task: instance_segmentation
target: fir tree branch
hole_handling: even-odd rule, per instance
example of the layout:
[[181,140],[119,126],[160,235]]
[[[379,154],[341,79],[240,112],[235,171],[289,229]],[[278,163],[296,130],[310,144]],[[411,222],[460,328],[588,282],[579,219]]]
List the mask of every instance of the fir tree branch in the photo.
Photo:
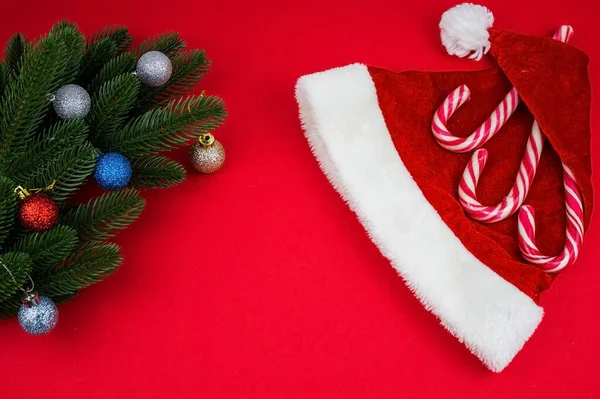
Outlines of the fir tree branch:
[[178,33],[167,33],[147,39],[134,49],[133,53],[139,58],[140,56],[149,51],[160,51],[170,58],[173,57],[185,48],[186,44],[181,38]]
[[67,211],[61,218],[60,223],[71,227],[77,230],[80,238],[85,241],[98,240],[105,240],[115,235],[118,230],[124,229],[137,219],[144,207],[144,201],[136,190],[130,189],[122,189],[124,190],[106,193],[99,197],[85,204],[79,205]]
[[3,245],[9,234],[15,222],[18,203],[17,198],[13,191],[16,186],[10,179],[0,175],[0,248],[3,248]]
[[16,293],[19,288],[24,284],[31,269],[31,262],[29,257],[27,254],[19,252],[10,252],[0,255],[0,262],[10,270],[10,273],[0,264],[0,301],[4,301],[12,295]]
[[46,168],[39,170],[27,183],[27,187],[44,187],[56,180],[53,190],[47,193],[57,202],[61,203],[67,200],[83,183],[93,172],[97,158],[97,152],[89,142],[85,142],[83,145],[74,148],[67,151],[59,158],[48,164]]
[[99,90],[101,86],[107,82],[112,80],[123,74],[131,73],[135,71],[137,60],[133,54],[129,53],[124,53],[106,63],[99,72],[92,80],[90,84],[86,87],[91,96],[92,94]]
[[[11,78],[11,69],[10,67],[7,63],[3,62],[1,63],[0,64],[0,98],[1,98],[5,91],[6,87],[9,83]],[[0,132],[0,140],[2,136],[2,132]]]
[[120,129],[111,137],[104,137],[97,143],[107,151],[115,151],[132,158],[139,158],[150,154],[172,149],[187,143],[190,139],[197,138],[203,132],[212,130],[219,126],[225,119],[226,113],[223,102],[220,98],[211,96],[197,96],[173,101],[163,108],[149,111],[138,117],[131,119],[124,127]]
[[11,163],[0,164],[0,173],[3,173],[19,184],[28,187],[27,184],[43,170],[47,169],[63,155],[81,146],[85,143],[87,135],[87,126],[83,120],[69,120],[58,122],[42,132],[38,140],[32,140],[27,150],[15,157]]
[[63,20],[54,25],[51,30],[49,36],[53,35],[63,41],[67,50],[67,55],[68,59],[65,71],[60,81],[60,85],[64,85],[72,82],[77,76],[84,53],[85,43],[85,38],[76,25],[65,20]]
[[118,76],[114,79],[103,84],[97,92],[93,94],[91,110],[86,119],[90,128],[90,140],[100,148],[103,149],[95,139],[105,137],[111,137],[123,123],[136,102],[140,86],[140,82],[138,78],[131,74]]
[[32,274],[37,275],[46,272],[58,264],[64,259],[73,254],[78,241],[76,230],[66,226],[59,225],[47,231],[27,234],[26,236],[17,242],[11,250],[29,254],[32,264]]
[[93,77],[97,75],[104,65],[112,59],[117,56],[118,51],[116,43],[109,37],[104,37],[96,41],[89,44],[81,62],[80,73],[78,81],[82,87],[86,87],[88,83]]
[[77,28],[76,24],[72,23],[65,19],[62,19],[56,23],[52,26],[49,32],[49,35],[59,35],[63,29],[67,28],[73,28],[77,29]]
[[17,33],[10,38],[7,44],[4,54],[4,61],[10,68],[15,77],[18,75],[22,66],[24,56],[28,52],[31,47],[30,43],[25,36],[20,33]]
[[104,38],[108,38],[115,43],[117,51],[117,55],[121,54],[129,49],[133,39],[129,33],[127,27],[119,26],[115,26],[111,25],[101,29],[95,33],[91,36],[88,42],[88,47],[95,43]]
[[185,169],[180,163],[165,157],[152,155],[145,158],[137,159],[132,160],[133,175],[129,185],[141,189],[156,188],[167,188],[180,183],[185,179]]
[[143,86],[140,101],[141,107],[147,109],[166,105],[167,102],[177,97],[180,97],[190,92],[199,81],[210,69],[210,62],[206,57],[204,51],[194,49],[177,54],[172,58],[173,74],[167,83],[158,87]]
[[18,79],[10,81],[0,102],[0,129],[2,136],[0,143],[0,163],[25,150],[29,144],[30,139],[46,114],[50,104],[48,95],[56,90],[65,70],[67,61],[66,48],[63,42],[54,36],[49,36],[41,40],[25,55]]
[[119,248],[116,244],[91,242],[84,245],[69,259],[58,269],[51,272],[39,280],[38,286],[41,293],[51,296],[56,296],[73,294],[85,287],[102,280],[114,272],[120,265],[122,261],[122,257],[119,252]]

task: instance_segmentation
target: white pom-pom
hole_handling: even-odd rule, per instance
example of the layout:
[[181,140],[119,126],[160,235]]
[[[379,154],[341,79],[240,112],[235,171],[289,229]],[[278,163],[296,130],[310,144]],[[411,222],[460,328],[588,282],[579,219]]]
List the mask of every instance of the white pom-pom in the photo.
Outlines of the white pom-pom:
[[442,16],[439,26],[441,30],[441,40],[447,51],[451,55],[462,57],[468,56],[472,59],[479,60],[489,51],[490,45],[488,29],[492,26],[494,19],[493,15],[486,7],[469,3],[465,3],[456,6],[446,11]]

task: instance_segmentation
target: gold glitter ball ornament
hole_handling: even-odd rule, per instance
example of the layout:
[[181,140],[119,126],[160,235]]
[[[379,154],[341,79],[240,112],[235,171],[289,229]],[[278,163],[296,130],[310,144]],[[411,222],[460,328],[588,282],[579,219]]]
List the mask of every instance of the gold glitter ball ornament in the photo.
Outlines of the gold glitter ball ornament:
[[190,150],[190,159],[193,166],[196,170],[202,173],[212,173],[220,169],[224,162],[225,158],[225,152],[221,143],[215,139],[213,135],[209,133],[207,133],[200,136],[199,140],[193,144]]

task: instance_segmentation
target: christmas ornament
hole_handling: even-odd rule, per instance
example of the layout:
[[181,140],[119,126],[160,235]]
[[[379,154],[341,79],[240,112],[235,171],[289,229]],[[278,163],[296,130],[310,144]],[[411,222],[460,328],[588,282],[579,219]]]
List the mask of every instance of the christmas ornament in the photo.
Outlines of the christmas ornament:
[[[15,189],[15,193],[22,199],[18,213],[19,219],[22,225],[29,230],[37,232],[45,231],[53,227],[58,220],[59,212],[58,206],[52,198],[47,194],[40,191],[45,189],[38,189],[27,190],[20,186]],[[49,186],[46,189],[53,189],[54,183]]]
[[142,82],[147,85],[153,87],[157,87],[166,83],[172,75],[172,64],[169,58],[164,54],[158,51],[149,51],[142,55],[137,62],[136,73]]
[[[540,295],[556,279],[546,272],[555,272],[576,261],[593,208],[590,151],[590,88],[586,54],[567,44],[573,29],[564,25],[552,40],[517,34],[491,27],[494,18],[487,8],[466,3],[445,13],[440,24],[442,41],[448,53],[477,60],[489,52],[497,64],[488,70],[471,72],[398,72],[355,64],[299,78],[296,91],[302,123],[310,146],[325,174],[357,215],[369,235],[427,309],[433,312],[445,327],[489,368],[499,372],[509,364],[541,322],[543,311],[539,304]],[[494,183],[476,187],[488,155],[497,168],[487,167],[484,178]],[[472,94],[478,100],[457,118],[451,116]],[[470,136],[452,134],[473,129],[474,120],[482,123]],[[537,227],[533,209],[539,210],[545,221]],[[495,206],[481,205],[499,198],[506,198]],[[518,171],[517,177],[506,175],[508,170]],[[471,158],[454,154],[475,152]],[[545,229],[544,234],[536,237],[536,229]],[[495,140],[488,140],[500,130]]]
[[132,175],[132,168],[128,159],[124,156],[118,153],[111,152],[109,153],[101,154],[98,159],[94,173],[94,177],[97,183],[103,188],[109,190],[119,190],[127,185]]
[[73,84],[68,84],[61,87],[54,93],[53,100],[53,105],[56,112],[59,117],[66,120],[73,119],[83,119],[89,112],[91,105],[91,98],[85,89],[80,86]]
[[[38,296],[34,291],[35,285],[30,275],[28,278],[31,283],[31,287],[27,290],[22,287],[18,287],[24,294],[22,304],[19,309],[18,314],[18,319],[21,326],[27,333],[34,335],[42,335],[51,331],[57,323],[58,319],[58,312],[57,308],[50,298]],[[19,285],[10,269],[1,259],[0,264],[8,273],[15,285]]]
[[212,173],[218,170],[223,165],[225,158],[225,152],[221,143],[215,139],[213,135],[209,133],[207,133],[200,136],[199,140],[193,144],[190,150],[190,159],[193,166],[196,170],[202,173]]
[[21,326],[27,333],[34,335],[42,335],[48,333],[56,326],[58,319],[58,309],[52,300],[46,297],[38,295],[34,293],[27,293],[19,309],[18,314],[18,319]]

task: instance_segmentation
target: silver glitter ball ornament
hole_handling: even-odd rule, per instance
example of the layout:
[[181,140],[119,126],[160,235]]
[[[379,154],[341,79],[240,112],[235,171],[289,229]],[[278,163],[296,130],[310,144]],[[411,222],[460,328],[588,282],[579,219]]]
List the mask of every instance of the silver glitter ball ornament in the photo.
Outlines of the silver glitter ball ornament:
[[21,326],[27,333],[34,335],[42,335],[48,333],[56,326],[58,319],[58,309],[51,299],[33,294],[28,294],[18,312],[18,319]]
[[224,162],[225,158],[225,152],[222,144],[218,141],[210,134],[203,134],[196,143],[193,144],[190,150],[190,159],[193,166],[196,170],[202,173],[212,173],[220,169]]
[[157,87],[166,83],[172,75],[172,64],[169,58],[164,54],[158,51],[150,51],[143,54],[138,60],[136,68],[136,74],[144,84],[153,87]]
[[61,87],[54,93],[53,105],[56,112],[59,117],[64,120],[75,119],[83,119],[89,112],[91,104],[91,99],[88,93],[83,87],[73,84],[69,84]]

